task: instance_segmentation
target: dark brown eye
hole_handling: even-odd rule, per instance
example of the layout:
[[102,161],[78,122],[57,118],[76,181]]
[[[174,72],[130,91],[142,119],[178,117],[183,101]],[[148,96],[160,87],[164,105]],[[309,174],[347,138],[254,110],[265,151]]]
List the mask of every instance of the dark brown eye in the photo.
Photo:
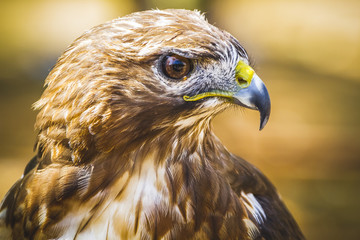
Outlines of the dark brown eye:
[[192,65],[191,60],[188,59],[184,57],[177,55],[169,55],[164,58],[162,62],[162,69],[165,75],[170,78],[177,79],[181,79],[188,75],[189,73],[192,69]]

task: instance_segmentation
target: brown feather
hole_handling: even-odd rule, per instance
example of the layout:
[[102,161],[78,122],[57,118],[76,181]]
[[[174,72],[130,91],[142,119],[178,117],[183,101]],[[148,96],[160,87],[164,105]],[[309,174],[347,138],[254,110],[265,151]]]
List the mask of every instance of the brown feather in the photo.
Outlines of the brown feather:
[[[46,88],[41,98],[34,106],[39,111],[35,127],[39,133],[36,146],[37,155],[26,168],[24,177],[17,182],[6,196],[1,206],[0,230],[14,239],[45,239],[61,237],[79,239],[205,239],[304,239],[296,223],[279,198],[274,187],[263,174],[246,161],[229,153],[211,131],[211,121],[212,117],[232,105],[229,101],[218,99],[196,102],[185,102],[182,97],[189,91],[220,84],[214,80],[221,75],[233,74],[233,58],[248,58],[244,49],[230,34],[211,25],[197,12],[182,10],[154,10],[132,14],[95,27],[78,38],[62,55],[46,80]],[[181,53],[197,62],[200,74],[197,80],[179,82],[165,79],[158,70],[158,61],[165,53]]]

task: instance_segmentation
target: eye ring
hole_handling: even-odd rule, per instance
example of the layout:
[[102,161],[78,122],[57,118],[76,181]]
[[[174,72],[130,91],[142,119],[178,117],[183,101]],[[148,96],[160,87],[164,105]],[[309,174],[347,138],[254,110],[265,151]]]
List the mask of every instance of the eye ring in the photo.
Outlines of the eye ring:
[[186,79],[187,75],[190,73],[193,68],[193,64],[191,60],[187,58],[174,54],[173,54],[165,56],[162,60],[161,65],[162,71],[164,75],[172,79],[178,79],[176,80],[182,79]]

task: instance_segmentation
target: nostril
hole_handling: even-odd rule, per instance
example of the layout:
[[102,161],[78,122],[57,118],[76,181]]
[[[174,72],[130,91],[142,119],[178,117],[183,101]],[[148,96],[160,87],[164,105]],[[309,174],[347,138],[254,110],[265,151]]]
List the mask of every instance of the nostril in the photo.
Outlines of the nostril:
[[250,82],[249,80],[249,82],[241,78],[236,78],[237,81],[240,86],[240,87],[244,88],[249,86]]
[[254,70],[248,65],[244,62],[243,61],[239,61],[235,69],[235,76],[236,80],[241,88],[245,88],[249,86],[252,80],[254,74]]

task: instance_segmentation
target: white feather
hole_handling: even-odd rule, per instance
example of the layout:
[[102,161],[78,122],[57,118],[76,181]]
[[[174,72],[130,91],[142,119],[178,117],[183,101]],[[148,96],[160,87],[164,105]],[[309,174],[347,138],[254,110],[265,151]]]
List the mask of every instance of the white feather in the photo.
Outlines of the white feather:
[[243,191],[241,194],[241,196],[247,201],[243,201],[244,204],[247,209],[255,219],[258,224],[261,224],[265,222],[266,216],[264,211],[261,205],[252,193],[247,193],[246,195]]

